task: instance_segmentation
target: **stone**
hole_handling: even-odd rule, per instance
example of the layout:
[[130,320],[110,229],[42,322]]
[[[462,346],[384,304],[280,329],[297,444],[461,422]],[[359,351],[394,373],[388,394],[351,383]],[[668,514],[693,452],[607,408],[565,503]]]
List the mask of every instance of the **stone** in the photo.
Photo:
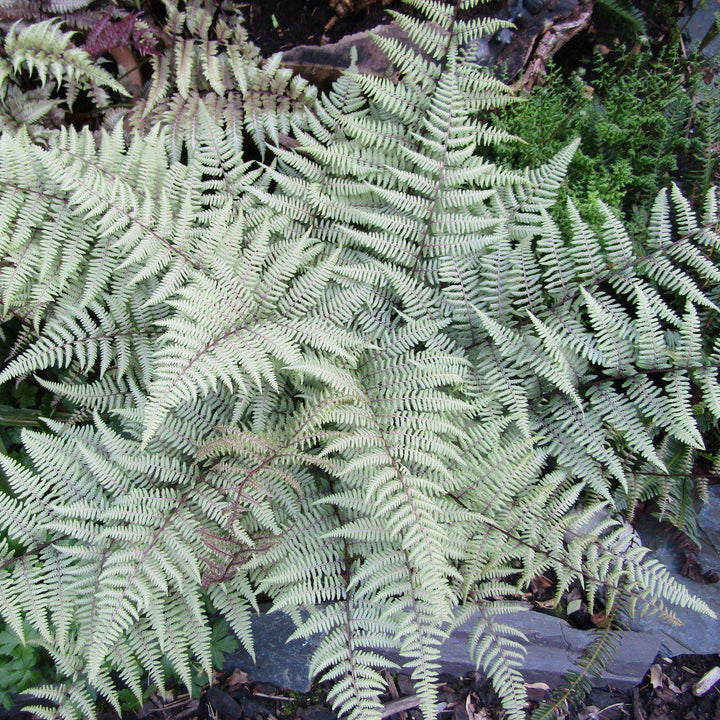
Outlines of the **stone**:
[[207,701],[217,715],[223,720],[240,720],[243,716],[243,710],[239,704],[229,695],[215,686],[210,686],[207,691]]
[[[247,653],[241,652],[226,656],[225,671],[229,672],[238,667],[247,673],[250,682],[268,682],[280,688],[307,693],[311,686],[308,670],[311,657],[321,638],[315,637],[285,643],[294,630],[293,622],[279,613],[263,613],[253,618],[256,658],[254,663]],[[529,611],[503,615],[503,621],[521,630],[528,638],[526,659],[521,671],[527,682],[545,682],[552,686],[560,683],[564,674],[576,668],[575,662],[592,639],[592,633],[570,627],[564,620],[545,614]],[[628,689],[639,683],[658,652],[660,642],[655,637],[642,633],[626,631],[621,634],[621,642],[616,656],[599,678],[592,678],[594,686]],[[455,630],[441,648],[440,672],[449,675],[463,675],[476,669],[469,655],[469,635],[474,625],[471,620]],[[397,652],[385,652],[388,658],[401,665],[402,659]]]
[[[689,48],[694,50],[701,46],[707,37],[709,37],[720,11],[720,0],[707,0],[694,9],[690,15],[684,18],[685,24],[681,23],[683,34],[687,36]],[[702,54],[709,58],[716,58],[720,56],[720,32],[702,47]]]
[[255,720],[259,717],[267,717],[273,713],[273,709],[271,701],[263,698],[258,698],[252,695],[243,695],[240,699],[240,704],[242,705],[243,715],[247,720]]
[[315,704],[307,707],[299,709],[297,712],[297,716],[302,720],[338,720],[337,715],[322,704]]
[[[520,670],[526,682],[544,682],[552,686],[559,685],[567,672],[577,669],[575,663],[584,649],[592,641],[592,633],[570,627],[568,623],[558,617],[531,611],[503,615],[502,621],[522,631],[528,639],[525,661]],[[658,652],[659,642],[654,638],[641,633],[621,632],[621,640],[616,656],[600,676],[591,678],[594,687],[610,687],[620,690],[629,689],[640,682]],[[476,669],[469,656],[469,635],[474,625],[471,620],[457,629],[446,641],[441,648],[441,664],[442,672],[455,675],[463,675]]]
[[[631,625],[632,629],[653,634],[661,641],[663,653],[669,657],[684,654],[720,654],[720,620],[683,608],[672,608],[682,625],[672,626],[656,616],[636,618]],[[674,579],[685,586],[693,595],[705,601],[720,619],[720,583],[699,583],[681,575],[679,569],[679,555],[671,536],[672,530],[660,525],[653,517],[645,516],[636,528],[644,544],[652,550],[651,557],[665,565]],[[699,512],[699,536],[702,546],[698,558],[704,570],[720,571],[720,486],[711,486],[708,491],[709,501]]]
[[290,618],[280,612],[270,613],[264,612],[252,618],[253,637],[256,656],[255,662],[244,649],[225,656],[224,670],[229,673],[237,667],[247,672],[249,682],[266,682],[280,688],[306,693],[310,690],[309,664],[313,653],[318,645],[318,638],[287,641],[288,637],[294,632],[295,626]]

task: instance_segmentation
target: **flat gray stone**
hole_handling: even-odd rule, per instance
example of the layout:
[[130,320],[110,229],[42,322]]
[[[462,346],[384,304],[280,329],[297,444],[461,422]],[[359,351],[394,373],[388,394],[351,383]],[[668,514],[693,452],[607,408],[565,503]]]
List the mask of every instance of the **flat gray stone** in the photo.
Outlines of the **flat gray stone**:
[[[636,619],[631,627],[636,630],[654,634],[661,642],[664,653],[673,656],[689,653],[698,654],[711,654],[720,653],[720,620],[685,609],[674,609],[675,614],[683,624],[679,626],[671,626],[656,616]],[[651,556],[665,565],[673,578],[683,585],[693,594],[705,601],[720,618],[720,583],[707,584],[695,582],[681,575],[679,555],[674,542],[670,538],[670,532],[651,518],[645,518],[637,529],[644,544],[653,551]],[[701,550],[698,558],[704,570],[714,570],[720,573],[720,486],[709,487],[709,503],[703,507],[699,515]]]
[[[700,45],[713,28],[717,17],[720,12],[720,1],[716,0],[708,0],[702,6],[694,11],[685,22],[685,26],[681,20],[681,25],[684,34],[688,37],[690,49],[694,49]],[[720,34],[706,44],[702,51],[703,55],[710,58],[720,56]]]
[[[285,689],[307,692],[311,686],[308,670],[311,657],[319,642],[318,637],[297,641],[285,642],[295,628],[290,619],[280,613],[260,614],[252,619],[257,657],[255,662],[244,652],[226,656],[225,670],[229,672],[238,667],[246,671],[251,682],[268,682]],[[567,672],[576,669],[575,663],[583,650],[593,638],[590,632],[574,629],[561,619],[541,613],[523,611],[503,616],[502,621],[520,629],[528,638],[526,659],[521,671],[527,682],[545,682],[552,686],[560,683]],[[658,652],[660,642],[650,635],[628,631],[621,634],[621,642],[615,658],[600,677],[592,678],[594,687],[613,687],[621,690],[628,689],[639,683]],[[441,648],[441,673],[463,675],[476,669],[470,658],[468,639],[474,623],[470,620],[451,634]],[[388,658],[401,665],[402,659],[398,653],[385,653]]]
[[[553,687],[561,684],[564,674],[577,669],[576,663],[582,652],[593,639],[593,633],[573,628],[565,620],[549,615],[531,611],[503,615],[501,621],[522,631],[528,639],[524,664],[520,670],[526,682],[544,682]],[[603,688],[608,686],[621,690],[630,689],[641,681],[658,652],[659,642],[653,637],[640,633],[626,631],[621,633],[621,640],[614,659],[599,677],[591,678],[594,687]],[[470,621],[454,632],[443,645],[441,663],[444,672],[451,674],[464,674],[476,669],[469,656],[469,635],[474,624]]]
[[236,668],[244,669],[250,682],[268,682],[278,687],[305,693],[310,690],[311,680],[308,673],[311,658],[319,643],[319,638],[314,637],[306,640],[287,641],[296,628],[290,617],[280,612],[264,613],[252,617],[253,637],[256,657],[254,662],[246,651],[242,650],[225,656],[224,671],[229,672]]

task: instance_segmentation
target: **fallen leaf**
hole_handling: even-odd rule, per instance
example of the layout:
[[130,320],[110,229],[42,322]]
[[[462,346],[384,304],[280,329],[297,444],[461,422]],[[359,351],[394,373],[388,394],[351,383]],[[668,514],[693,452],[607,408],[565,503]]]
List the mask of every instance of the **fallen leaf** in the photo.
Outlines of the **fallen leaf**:
[[229,690],[232,690],[247,684],[248,680],[248,674],[237,667],[228,678],[224,684],[224,687]]
[[597,720],[600,718],[600,714],[601,710],[597,706],[591,705],[585,707],[582,712],[578,716],[578,720]]
[[127,78],[130,84],[138,88],[142,87],[142,77],[139,68],[139,64],[130,48],[126,46],[118,46],[111,49],[110,53],[120,67],[124,70],[124,74]]
[[548,684],[541,682],[537,682],[535,683],[525,683],[525,686],[527,693],[529,700],[541,701],[550,690],[550,686]]
[[533,594],[538,595],[543,594],[543,590],[549,589],[552,585],[552,583],[548,578],[543,575],[538,575],[531,580],[530,583],[531,590]]
[[484,707],[480,705],[480,701],[476,694],[471,692],[466,698],[465,707],[469,720],[491,720],[492,717],[489,711]]
[[653,664],[650,669],[650,681],[653,688],[656,689],[664,685],[665,676],[659,664]]
[[537,682],[533,683],[526,683],[524,684],[527,689],[534,689],[538,690],[549,691],[550,687],[547,683],[541,682]]
[[568,616],[587,609],[587,607],[583,600],[583,595],[581,590],[576,587],[569,591],[565,596],[566,602],[566,609]]

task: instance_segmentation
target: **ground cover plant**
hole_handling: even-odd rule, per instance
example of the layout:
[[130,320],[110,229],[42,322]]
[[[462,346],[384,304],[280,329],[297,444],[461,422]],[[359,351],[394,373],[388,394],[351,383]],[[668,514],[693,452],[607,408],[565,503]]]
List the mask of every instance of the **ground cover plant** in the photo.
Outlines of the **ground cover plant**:
[[[581,145],[568,172],[568,181],[562,195],[573,199],[585,218],[591,221],[600,220],[596,200],[603,200],[638,233],[643,233],[654,198],[662,187],[675,180],[690,198],[698,201],[717,180],[720,163],[720,152],[718,132],[720,112],[720,85],[710,60],[682,57],[679,44],[658,52],[653,50],[647,38],[623,43],[615,52],[602,45],[605,56],[596,50],[591,63],[569,73],[558,65],[524,102],[504,109],[492,118],[497,127],[522,137],[525,143],[498,147],[498,159],[515,166],[543,164],[575,137],[581,137]],[[562,202],[554,210],[554,215],[562,222]]]
[[[703,489],[686,471],[706,448],[699,421],[712,426],[720,415],[718,320],[718,192],[712,187],[694,208],[676,186],[661,190],[653,202],[644,234],[632,237],[612,210],[600,203],[594,228],[568,199],[564,229],[551,216],[578,142],[570,143],[538,169],[514,169],[489,161],[486,150],[515,140],[486,122],[487,110],[512,102],[508,89],[465,56],[470,40],[503,27],[499,21],[472,18],[473,1],[413,0],[414,14],[396,16],[413,44],[378,39],[396,67],[393,79],[347,73],[324,95],[253,49],[232,3],[166,3],[161,50],[150,52],[151,79],[143,95],[130,103],[112,75],[51,18],[7,31],[1,76],[6,99],[33,84],[38,111],[6,125],[0,140],[0,296],[4,313],[22,325],[0,383],[30,376],[74,417],[22,432],[24,457],[0,456],[9,491],[0,498],[0,615],[21,640],[29,627],[55,664],[59,682],[34,688],[40,717],[92,717],[99,698],[120,710],[120,690],[127,686],[141,703],[145,675],[161,688],[170,668],[190,688],[195,664],[212,677],[211,612],[221,613],[251,653],[250,617],[262,595],[297,621],[297,637],[323,633],[311,670],[334,683],[329,699],[350,718],[379,718],[384,648],[398,648],[417,685],[424,717],[433,718],[439,646],[453,624],[474,617],[473,658],[492,680],[510,719],[523,715],[522,638],[502,620],[535,576],[552,574],[558,596],[575,584],[609,618],[571,687],[582,687],[594,664],[610,656],[618,626],[630,612],[661,612],[671,620],[673,604],[711,612],[651,560],[618,512],[659,493],[667,516],[693,535],[692,495]],[[103,110],[95,128],[66,126],[62,116],[77,101]],[[545,718],[562,709],[567,691],[539,709]]]

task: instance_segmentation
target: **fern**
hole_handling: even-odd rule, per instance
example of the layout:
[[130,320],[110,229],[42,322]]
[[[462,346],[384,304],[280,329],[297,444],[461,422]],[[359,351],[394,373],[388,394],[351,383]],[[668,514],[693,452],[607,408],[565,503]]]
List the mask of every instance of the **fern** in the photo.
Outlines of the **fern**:
[[277,145],[280,134],[288,134],[293,117],[302,119],[314,104],[316,89],[305,80],[280,66],[281,53],[263,61],[258,49],[248,40],[239,12],[228,13],[224,3],[191,3],[186,10],[174,2],[166,1],[166,32],[173,39],[165,52],[152,58],[153,73],[152,82],[144,98],[129,110],[127,121],[131,127],[146,130],[160,123],[168,129],[167,141],[174,158],[178,158],[183,147],[193,151],[198,136],[197,117],[201,103],[217,124],[224,125],[228,130],[228,139],[237,155],[241,151],[244,133],[248,133],[263,151],[267,138]]
[[[465,18],[472,1],[415,0],[416,16],[399,19],[416,44],[383,43],[400,81],[347,72],[321,97],[253,52],[236,17],[227,17],[213,4],[167,9],[174,36],[167,55],[157,58],[150,93],[126,114],[134,133],[63,129],[39,144],[23,127],[0,138],[1,295],[3,314],[24,322],[20,345],[0,373],[2,382],[32,374],[76,414],[77,423],[46,422],[51,432],[23,431],[27,462],[0,459],[10,490],[2,499],[0,529],[8,535],[0,565],[0,614],[21,638],[26,622],[38,633],[67,685],[36,690],[60,718],[93,717],[92,696],[117,706],[121,685],[140,696],[143,671],[162,688],[164,657],[188,687],[195,662],[212,674],[208,607],[223,613],[251,654],[250,617],[262,592],[297,622],[296,638],[323,633],[311,670],[331,682],[330,698],[342,714],[372,720],[381,715],[383,649],[395,648],[416,682],[424,717],[433,718],[440,647],[453,624],[474,617],[473,658],[492,679],[510,717],[521,717],[523,638],[501,621],[536,575],[552,570],[559,596],[571,586],[583,586],[589,605],[671,615],[674,604],[710,613],[634,542],[615,514],[656,489],[654,478],[673,473],[672,453],[680,447],[687,458],[705,445],[694,408],[699,401],[718,419],[718,349],[703,329],[718,321],[718,196],[712,189],[700,217],[676,188],[659,194],[644,238],[632,237],[610,209],[600,205],[602,228],[590,226],[571,204],[568,234],[550,216],[577,144],[535,170],[512,171],[485,159],[486,146],[511,141],[482,122],[485,109],[513,101],[505,87],[462,57],[460,46],[469,36],[493,32],[498,23]],[[242,157],[247,132],[266,153],[253,163]],[[601,651],[587,661],[585,674],[606,657]],[[689,512],[667,514],[686,528]],[[678,486],[684,509],[692,487]]]
[[[57,19],[53,18],[24,26],[19,21],[13,24],[4,36],[4,51],[0,59],[0,97],[7,102],[0,117],[0,129],[10,128],[18,122],[23,127],[27,127],[40,139],[47,135],[48,127],[53,125],[51,112],[63,106],[68,109],[72,107],[80,91],[86,91],[98,107],[106,107],[110,101],[107,90],[125,96],[129,94],[124,86],[83,49],[74,45],[72,32],[63,32]],[[18,112],[12,108],[18,104],[18,92],[26,80],[24,76],[29,76],[36,90],[30,94],[31,105]]]

